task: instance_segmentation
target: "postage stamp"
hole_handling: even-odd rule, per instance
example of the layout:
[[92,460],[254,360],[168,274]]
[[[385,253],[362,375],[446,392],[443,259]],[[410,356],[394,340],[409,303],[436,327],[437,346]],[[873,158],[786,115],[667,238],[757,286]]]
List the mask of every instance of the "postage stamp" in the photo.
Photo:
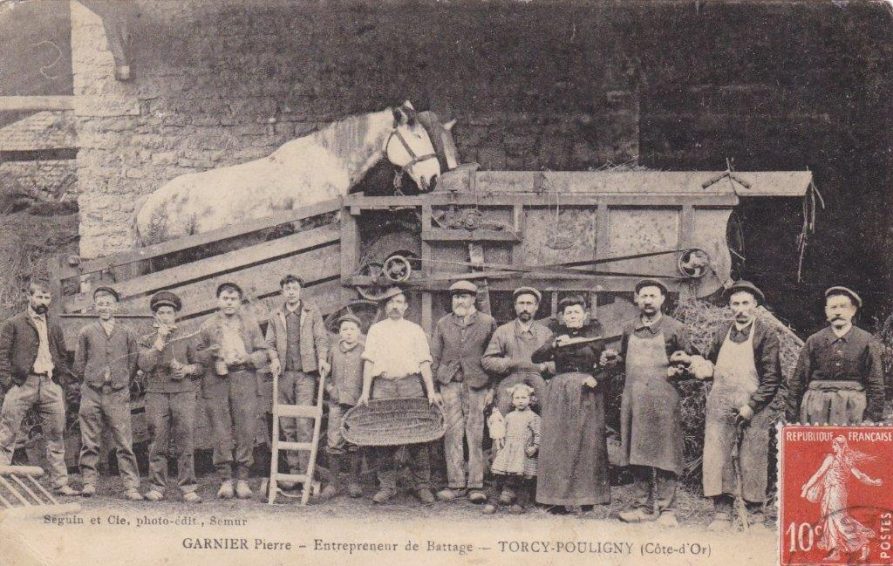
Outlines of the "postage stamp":
[[848,564],[883,565],[893,564],[893,474],[893,427],[867,426],[798,426],[784,426],[780,439],[779,553],[781,566],[828,564]]

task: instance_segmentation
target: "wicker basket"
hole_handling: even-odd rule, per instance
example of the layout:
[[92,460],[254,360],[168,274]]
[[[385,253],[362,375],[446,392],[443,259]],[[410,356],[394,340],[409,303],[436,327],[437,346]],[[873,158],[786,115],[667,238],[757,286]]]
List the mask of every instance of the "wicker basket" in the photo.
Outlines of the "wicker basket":
[[398,399],[388,399],[370,400],[368,405],[358,405],[350,409],[343,417],[341,432],[346,441],[359,446],[391,446],[430,442],[441,438],[445,431],[443,414],[438,406],[429,404],[426,398],[402,398]]

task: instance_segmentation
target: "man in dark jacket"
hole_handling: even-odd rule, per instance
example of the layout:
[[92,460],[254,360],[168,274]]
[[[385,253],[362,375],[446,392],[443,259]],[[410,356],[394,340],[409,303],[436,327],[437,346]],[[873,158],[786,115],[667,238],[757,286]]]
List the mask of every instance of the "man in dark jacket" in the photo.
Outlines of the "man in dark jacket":
[[881,344],[871,334],[853,325],[853,319],[863,302],[855,291],[836,285],[825,291],[825,311],[829,326],[808,337],[801,351],[797,366],[790,380],[786,418],[788,422],[845,425],[859,424],[864,420],[877,422],[882,420],[885,395],[885,386]]
[[[444,442],[447,471],[448,487],[438,492],[437,497],[442,501],[451,501],[467,493],[472,503],[486,503],[486,495],[483,491],[483,444],[484,413],[490,380],[481,363],[482,356],[496,327],[494,317],[477,311],[475,305],[477,286],[468,281],[459,281],[450,286],[452,313],[446,315],[437,322],[432,339],[432,369],[443,403],[446,428]],[[468,441],[468,476],[466,481],[463,439]]]
[[734,283],[725,292],[735,320],[721,325],[704,355],[713,365],[713,386],[708,397],[703,462],[703,483],[705,496],[713,498],[715,515],[708,528],[713,531],[727,531],[731,525],[732,505],[738,486],[732,454],[737,442],[738,463],[742,485],[741,491],[751,517],[750,524],[763,527],[762,507],[766,496],[770,423],[770,415],[767,407],[777,392],[781,379],[779,355],[780,342],[776,331],[755,316],[757,306],[765,301],[762,291],[751,283],[743,280]]
[[47,312],[52,298],[49,286],[43,282],[32,282],[29,287],[29,305],[26,311],[7,320],[0,328],[0,385],[7,391],[0,414],[0,465],[10,465],[15,448],[17,435],[26,412],[36,406],[41,416],[41,426],[46,440],[49,478],[55,493],[68,496],[80,494],[69,486],[64,454],[65,398],[60,384],[61,376],[69,374],[65,359],[65,345],[61,327]]

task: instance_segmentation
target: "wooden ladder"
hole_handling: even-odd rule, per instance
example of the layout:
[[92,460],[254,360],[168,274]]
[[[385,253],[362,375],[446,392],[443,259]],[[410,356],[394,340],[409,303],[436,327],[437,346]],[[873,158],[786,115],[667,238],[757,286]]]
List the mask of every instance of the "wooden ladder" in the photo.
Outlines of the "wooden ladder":
[[[268,491],[268,503],[273,504],[280,491],[277,482],[288,481],[302,484],[301,505],[307,505],[313,485],[323,412],[323,402],[326,376],[320,372],[316,405],[286,405],[278,403],[278,376],[273,375],[272,450]],[[291,418],[310,418],[314,420],[313,434],[310,442],[297,442],[283,441],[279,439],[280,428],[279,421],[280,417]],[[279,473],[278,468],[280,451],[309,451],[310,455],[305,474]]]

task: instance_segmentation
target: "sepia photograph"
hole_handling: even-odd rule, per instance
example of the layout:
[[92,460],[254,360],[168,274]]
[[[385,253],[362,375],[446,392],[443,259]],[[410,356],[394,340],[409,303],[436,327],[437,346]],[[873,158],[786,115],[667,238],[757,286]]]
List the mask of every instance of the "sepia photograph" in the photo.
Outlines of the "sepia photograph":
[[179,564],[587,564],[732,565],[893,564],[893,252],[893,0],[0,0],[0,565]]

